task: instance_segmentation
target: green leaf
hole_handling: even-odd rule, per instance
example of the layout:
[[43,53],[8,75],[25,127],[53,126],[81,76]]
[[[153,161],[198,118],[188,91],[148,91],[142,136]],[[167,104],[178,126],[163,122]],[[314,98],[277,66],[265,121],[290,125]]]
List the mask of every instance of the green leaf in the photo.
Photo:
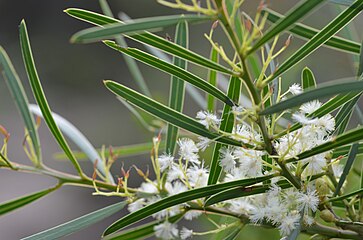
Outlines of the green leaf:
[[[139,144],[129,145],[117,147],[112,147],[112,151],[115,156],[118,157],[126,157],[139,155],[147,153],[151,153],[150,152],[153,147],[153,143],[149,142],[147,143],[143,143]],[[87,158],[87,156],[84,152],[74,151],[73,152],[74,154],[77,159],[82,160]],[[56,153],[55,155],[54,153],[54,157],[59,160],[67,158],[67,156],[63,153]],[[164,149],[166,145],[162,142],[159,147],[160,149]],[[110,155],[109,151],[105,151],[105,157],[109,157]],[[97,148],[97,152],[100,154],[102,150]]]
[[[105,167],[102,161],[100,156],[96,150],[86,137],[71,123],[67,120],[61,116],[53,112],[52,111],[52,116],[56,124],[63,133],[71,140],[86,154],[88,158],[92,163],[93,165],[97,162],[96,168],[107,178],[110,183],[115,184],[112,175],[108,172],[105,171]],[[41,110],[38,105],[30,104],[29,109],[32,113],[38,116],[43,118]]]
[[309,88],[312,88],[316,87],[316,81],[313,73],[309,68],[305,67],[302,72],[301,79],[301,84],[303,89],[305,90]]
[[60,146],[67,155],[79,174],[83,177],[83,173],[77,161],[73,155],[68,145],[53,118],[48,104],[42,88],[34,62],[30,44],[27,31],[26,24],[23,19],[20,25],[20,39],[22,54],[27,73],[34,96],[41,110],[45,120],[50,130]]
[[35,123],[33,118],[30,113],[28,108],[29,102],[24,90],[23,86],[16,71],[12,64],[12,63],[5,50],[0,46],[0,68],[11,93],[19,110],[29,135],[39,162],[41,161],[41,151],[38,133],[36,129]]
[[57,186],[55,187],[37,192],[31,194],[12,200],[2,203],[0,203],[0,216],[10,212],[26,205],[31,203],[44,196],[50,193],[58,188],[60,186]]
[[135,48],[123,48],[119,46],[115,43],[111,41],[103,41],[106,45],[116,50],[134,58],[148,65],[172,75],[178,77],[178,78],[188,82],[193,85],[214,96],[223,102],[227,103],[229,105],[233,106],[235,105],[231,99],[227,96],[220,90],[197,76],[179,67],[162,60],[152,55]]
[[[125,62],[129,70],[133,80],[136,82],[140,89],[142,93],[148,96],[151,96],[151,93],[146,83],[140,70],[137,65],[136,61],[132,58],[125,55],[123,55],[124,57]],[[113,18],[113,15],[111,10],[107,2],[107,0],[99,0],[99,3],[104,14],[112,18]],[[115,39],[118,45],[125,47],[127,47],[127,44],[122,35],[121,34],[115,37]]]
[[120,211],[126,206],[127,202],[123,201],[125,202],[120,202],[106,207],[90,213],[80,217],[52,228],[44,231],[22,239],[23,240],[49,240],[58,239],[62,237],[66,236],[99,222],[104,219]]
[[340,196],[332,198],[331,198],[327,201],[331,202],[342,201],[340,200],[346,199],[350,197],[355,195],[359,195],[363,193],[363,189],[358,189],[360,190],[357,190],[348,194],[347,194]]
[[[350,149],[351,146],[347,145],[348,146],[342,146],[335,149],[332,156],[332,159],[335,158],[342,156],[346,156],[349,153]],[[358,144],[358,150],[357,154],[362,154],[363,152],[363,144]]]
[[[208,181],[208,185],[213,184],[217,182],[220,176],[222,169],[220,165],[220,150],[224,145],[217,143],[214,148],[213,155],[210,165],[210,171]],[[234,115],[230,106],[226,105],[225,104],[222,115],[222,120],[220,126],[220,130],[222,131],[231,133],[233,129],[234,125]],[[240,97],[241,89],[241,84],[242,84],[240,79],[236,77],[231,77],[229,85],[227,94],[234,102],[238,102]]]
[[310,0],[306,0],[289,11],[286,15],[286,17],[282,18],[273,26],[268,30],[267,31],[260,40],[258,40],[249,52],[250,53],[254,52],[255,51],[264,44],[277,35],[288,28],[290,28],[292,25],[305,16],[318,6],[324,2],[324,0],[316,0],[312,1]]
[[181,21],[185,21],[193,23],[203,22],[207,20],[211,20],[211,18],[207,16],[197,15],[175,15],[169,16],[154,17],[139,19],[134,20],[128,23],[113,23],[103,27],[104,28],[95,27],[83,30],[73,35],[70,42],[79,43],[85,43],[94,42],[105,39],[112,38],[120,34],[129,33],[131,34],[146,30],[153,30],[175,25]]
[[[163,221],[157,220],[143,225],[120,232],[116,234],[112,234],[105,237],[104,240],[129,240],[144,239],[147,237],[154,235],[154,227],[161,223]],[[178,221],[183,217],[184,213],[183,214],[179,214],[175,216],[171,217],[170,217],[166,220],[171,223],[174,223]]]
[[[337,50],[344,51],[355,54],[359,54],[360,50],[360,44],[356,42],[343,38],[336,36],[334,36],[324,43],[324,46],[329,47],[330,47]],[[288,29],[290,30],[288,31],[294,34],[303,39],[305,39],[309,40],[315,36],[320,30],[305,25],[300,23],[295,23],[292,28]],[[267,19],[272,22],[275,23],[280,20],[284,16],[268,8],[264,10],[268,13],[268,15]]]
[[313,148],[312,149],[299,154],[296,158],[293,158],[285,160],[286,163],[298,161],[315,155],[321,153],[334,149],[340,146],[346,145],[352,143],[357,142],[363,139],[363,128],[357,128],[343,134],[333,138],[333,139],[320,145]]
[[337,186],[334,192],[333,197],[337,196],[339,193],[343,185],[356,158],[357,152],[358,154],[358,149],[359,145],[356,143],[354,143],[351,147],[349,153],[347,161],[343,170],[343,173],[339,176],[340,178]]
[[239,226],[234,228],[232,232],[225,237],[224,240],[233,240],[237,239],[237,238],[239,235],[244,226],[244,224],[240,223],[240,225]]
[[[216,103],[215,99],[212,95],[208,94],[207,95],[207,107],[208,111],[212,112],[215,111],[215,107]],[[208,82],[212,85],[216,87],[217,85],[217,73],[216,71],[211,69],[212,70],[209,70]],[[219,55],[217,51],[213,48],[212,47],[210,55],[210,59],[214,62],[218,63],[219,59]]]
[[206,137],[215,141],[227,144],[238,146],[253,147],[229,138],[221,136],[220,134],[207,130],[204,125],[189,117],[163,105],[133,90],[115,82],[109,80],[105,82],[106,87],[118,96],[119,96],[147,112],[165,121],[174,125],[174,126],[182,128],[193,133],[201,136]]
[[197,199],[209,196],[217,193],[224,190],[235,187],[240,186],[249,186],[269,179],[275,176],[273,175],[267,175],[269,176],[258,177],[258,178],[238,180],[230,182],[212,185],[196,189],[191,190],[167,197],[147,206],[128,215],[120,219],[107,228],[104,234],[105,236],[115,232],[127,226],[137,222],[147,217],[164,209],[180,204]]
[[363,9],[363,0],[357,0],[348,8],[326,26],[317,34],[312,38],[310,40],[283,63],[279,67],[276,71],[271,78],[275,78],[275,77],[279,76],[304,59],[327,41],[335,34],[338,32],[358,15]]
[[354,1],[355,0],[329,0],[329,2],[333,3],[347,6],[351,5]]
[[271,106],[271,107],[265,109],[259,114],[264,115],[271,114],[295,107],[312,100],[321,98],[328,97],[341,93],[363,91],[363,81],[354,81],[333,81],[316,88],[307,91]]
[[[221,72],[228,74],[235,74],[233,71],[198,54],[183,47],[156,35],[146,31],[139,34],[135,34],[131,36],[125,35],[125,37],[156,48],[161,50],[167,53],[184,59],[192,63]],[[97,25],[103,25],[115,23],[122,23],[121,21],[116,19],[105,16],[100,14],[85,10],[73,8],[71,8],[64,11],[71,16],[86,22]]]
[[[204,206],[210,206],[214,204],[228,200],[258,194],[266,192],[271,186],[266,184],[261,186],[243,187],[240,186],[238,187],[227,189],[218,193],[215,194],[208,198],[205,203]],[[278,184],[280,188],[284,189],[290,187],[291,187],[291,185],[288,181],[284,180],[285,181],[279,181]]]
[[[171,78],[171,82],[169,94],[169,107],[179,112],[182,112],[183,108],[185,92],[185,82],[174,75]],[[184,47],[188,49],[188,27],[187,22],[183,21],[179,22],[176,28],[175,43]],[[166,152],[173,155],[174,153],[178,135],[178,128],[168,123],[166,142]],[[187,69],[187,65],[186,61],[175,56],[173,60],[173,65],[185,70]]]

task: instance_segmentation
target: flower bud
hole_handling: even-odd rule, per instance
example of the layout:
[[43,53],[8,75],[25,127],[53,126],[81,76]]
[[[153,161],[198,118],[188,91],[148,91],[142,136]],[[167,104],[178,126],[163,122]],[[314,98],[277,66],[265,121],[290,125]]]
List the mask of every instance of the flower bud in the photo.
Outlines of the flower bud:
[[317,179],[315,183],[316,189],[317,192],[319,196],[326,196],[330,191],[330,190],[327,184],[324,179],[320,178],[318,179]]
[[326,222],[335,222],[336,220],[335,216],[334,215],[330,210],[326,209],[324,209],[324,210],[320,212],[320,218],[324,220]]

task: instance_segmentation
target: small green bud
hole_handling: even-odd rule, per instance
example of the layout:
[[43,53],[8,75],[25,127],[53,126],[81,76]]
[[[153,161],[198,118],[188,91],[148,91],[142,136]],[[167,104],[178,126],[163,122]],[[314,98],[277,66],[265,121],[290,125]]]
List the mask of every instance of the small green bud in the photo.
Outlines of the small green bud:
[[320,218],[324,220],[326,222],[335,222],[336,220],[335,216],[334,215],[330,210],[326,209],[324,209],[324,210],[320,212]]
[[320,178],[318,178],[315,183],[316,189],[317,192],[319,196],[327,196],[325,195],[329,194],[330,190],[328,185],[324,179]]

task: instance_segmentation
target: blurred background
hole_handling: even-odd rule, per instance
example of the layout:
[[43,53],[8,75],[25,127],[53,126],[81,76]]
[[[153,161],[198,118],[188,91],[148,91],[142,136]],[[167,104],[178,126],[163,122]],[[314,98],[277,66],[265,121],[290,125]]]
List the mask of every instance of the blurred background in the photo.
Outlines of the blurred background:
[[[22,18],[26,20],[34,56],[43,87],[52,110],[69,120],[83,132],[95,146],[118,146],[148,142],[156,133],[147,132],[129,112],[102,84],[102,79],[112,79],[131,87],[137,88],[128,71],[121,55],[100,43],[81,45],[68,43],[72,33],[91,26],[70,17],[62,11],[72,6],[101,13],[98,1],[52,1],[40,0],[34,1],[0,0],[0,43],[8,53],[26,89],[30,102],[34,103],[21,57],[18,35],[18,26]],[[0,239],[12,240],[21,238],[52,227],[118,201],[118,198],[110,198],[90,195],[94,190],[66,185],[59,190],[25,207],[0,218]],[[321,48],[291,70],[283,77],[286,83],[299,82],[301,69],[306,66],[310,67],[315,74],[318,83],[341,78],[355,76],[356,66],[353,56],[326,48]],[[24,136],[23,123],[5,84],[4,80],[0,77],[0,124],[4,126],[11,135],[9,143],[9,160],[25,164],[30,164],[23,151],[22,143]],[[0,202],[52,186],[56,183],[52,178],[9,171],[0,168]],[[175,14],[179,12],[159,5],[153,0],[109,0],[115,15],[123,11],[133,18]],[[69,162],[54,159],[53,154],[61,151],[43,122],[39,131],[42,145],[43,158],[46,164],[58,170],[73,173],[73,168]],[[151,90],[158,100],[166,103],[169,89],[169,77],[139,63],[140,67]],[[211,23],[190,26],[190,48],[205,56],[209,56],[210,46],[203,34],[208,33]],[[341,10],[332,4],[327,4],[307,17],[303,22],[317,28],[321,28]],[[70,236],[65,239],[97,239],[108,225],[126,213],[122,212],[98,224]],[[122,160],[127,165],[135,164],[141,167],[148,163],[148,155],[120,159],[112,171],[117,176]],[[291,0],[270,0],[271,9],[284,13],[299,1]],[[274,230],[258,231],[248,230],[251,234],[248,239],[265,239],[268,233],[268,239],[280,239]],[[184,112],[193,117],[200,108],[187,96]],[[246,13],[253,15],[258,4],[257,0],[247,0],[243,6]],[[280,59],[281,63],[285,56],[305,42],[294,37],[291,45]],[[361,43],[361,28],[358,32],[350,31],[351,39]],[[92,164],[85,160],[80,166],[91,176]],[[216,36],[220,44],[227,43],[227,39],[223,36],[222,31],[217,31]],[[208,73],[196,67],[190,66],[196,74],[205,78]],[[159,35],[174,37],[174,28],[168,28]],[[139,186],[140,178],[133,172],[133,187]],[[363,20],[361,16],[354,21],[354,26],[361,26]],[[133,42],[129,41],[130,46],[140,46]],[[347,36],[343,29],[340,35]],[[285,33],[282,39],[287,38]]]

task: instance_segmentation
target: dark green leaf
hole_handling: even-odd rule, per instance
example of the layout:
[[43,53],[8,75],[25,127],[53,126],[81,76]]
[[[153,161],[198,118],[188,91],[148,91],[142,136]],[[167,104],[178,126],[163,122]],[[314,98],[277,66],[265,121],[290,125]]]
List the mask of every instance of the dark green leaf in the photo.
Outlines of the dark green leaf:
[[36,200],[44,196],[57,189],[58,187],[57,185],[56,187],[44,190],[34,193],[12,200],[5,202],[0,204],[0,215],[3,215],[7,213],[17,209],[31,203]]
[[114,204],[98,210],[85,215],[78,218],[62,224],[52,228],[44,231],[22,239],[23,240],[49,240],[58,239],[65,236],[69,235],[80,230],[90,226],[120,211],[126,206],[127,202],[120,202],[115,204]]
[[305,67],[302,72],[301,79],[301,83],[304,90],[307,90],[305,89],[316,87],[316,81],[313,73],[309,68]]
[[178,78],[188,82],[193,85],[214,96],[220,100],[234,107],[234,102],[220,90],[197,76],[179,67],[167,62],[160,59],[150,54],[144,52],[135,48],[123,48],[119,46],[115,43],[111,41],[105,41],[106,45],[112,48],[136,59],[143,62],[148,65],[172,75],[178,77]]
[[47,101],[42,88],[35,65],[28,36],[26,25],[24,19],[20,25],[20,40],[23,58],[26,69],[31,86],[34,96],[42,112],[44,118],[50,130],[60,146],[67,155],[79,174],[84,175],[77,161],[73,155],[68,145],[53,118]]
[[340,200],[346,199],[352,196],[357,195],[361,195],[363,192],[363,188],[358,190],[357,190],[348,194],[347,194],[340,196],[332,198],[331,198],[327,201],[331,202],[342,201]]
[[[192,63],[206,67],[221,72],[229,74],[235,74],[231,70],[200,55],[163,38],[149,32],[142,32],[142,34],[135,34],[131,36],[125,35],[126,37],[144,44],[154,47],[163,51],[169,54],[177,56],[186,60]],[[105,16],[100,14],[85,10],[72,8],[64,11],[71,16],[86,22],[97,25],[103,25],[115,23],[121,23],[121,21],[116,19]]]
[[298,106],[306,102],[316,99],[333,96],[340,93],[353,92],[363,91],[363,81],[354,81],[333,81],[321,86],[311,90],[306,91],[300,94],[278,103],[260,112],[261,115],[273,114],[278,112]]
[[271,39],[280,33],[288,28],[289,28],[299,20],[305,16],[322,3],[325,1],[323,0],[318,0],[310,1],[312,0],[307,0],[300,4],[298,5],[292,9],[287,13],[285,17],[276,22],[276,24],[269,29],[263,36],[253,47],[249,52],[250,53],[255,51],[256,50]]
[[327,25],[317,34],[312,38],[302,47],[283,63],[279,67],[276,71],[271,78],[272,79],[282,74],[301,61],[313,52],[327,41],[338,32],[358,15],[363,9],[363,0],[358,0],[352,5],[344,11],[337,17]]
[[148,30],[153,30],[175,25],[181,21],[186,21],[192,23],[203,22],[207,20],[211,20],[211,18],[207,16],[197,15],[175,15],[171,16],[151,17],[149,18],[137,19],[127,23],[114,23],[106,25],[102,28],[98,27],[95,27],[83,30],[73,35],[70,42],[81,43],[85,43],[94,42],[105,39],[112,38],[120,34],[130,33],[131,34],[137,33],[141,31]]
[[[171,77],[171,82],[169,96],[169,107],[181,113],[183,109],[185,90],[185,84],[184,80],[174,76]],[[184,21],[177,24],[175,38],[175,43],[184,47],[188,49],[188,27],[187,22]],[[166,143],[166,152],[173,155],[178,135],[178,128],[170,124],[168,124]],[[173,60],[173,65],[181,68],[182,69],[186,70],[187,66],[186,61],[175,56]]]
[[10,59],[7,54],[5,50],[0,46],[0,68],[11,93],[14,99],[22,117],[26,128],[30,137],[32,143],[34,147],[38,161],[41,161],[41,154],[39,138],[36,128],[34,120],[28,108],[29,102],[24,90],[23,86],[20,80],[18,75],[13,66]]
[[[222,169],[220,165],[220,149],[225,145],[218,143],[216,143],[214,148],[213,155],[210,165],[210,171],[208,180],[208,184],[215,184],[218,180],[220,176]],[[222,120],[220,126],[220,130],[227,132],[232,132],[234,125],[234,115],[230,106],[226,105],[225,104],[222,115]],[[241,90],[241,80],[236,77],[231,77],[229,84],[228,91],[227,95],[235,102],[239,101]]]
[[105,236],[115,232],[123,228],[139,221],[147,217],[164,209],[180,204],[197,199],[209,196],[217,193],[224,190],[235,187],[240,186],[249,186],[257,183],[262,182],[273,177],[273,175],[268,175],[270,176],[266,176],[250,179],[237,180],[230,182],[212,185],[196,189],[191,190],[184,192],[165,198],[147,206],[128,215],[122,218],[114,223],[108,227],[104,233]]
[[[344,51],[349,52],[355,54],[359,54],[360,48],[360,44],[356,42],[336,36],[332,36],[329,40],[325,42],[324,46],[330,47],[335,49]],[[313,28],[300,23],[296,23],[293,27],[289,29],[289,33],[290,32],[296,35],[301,38],[309,40],[315,36],[320,30],[316,29]],[[267,9],[263,10],[268,13],[268,20],[274,23],[280,20],[280,19],[284,16],[272,10],[267,8]]]
[[189,117],[163,105],[145,96],[140,94],[133,90],[115,82],[109,81],[105,81],[106,87],[112,91],[116,95],[121,97],[140,108],[149,113],[167,122],[172,124],[177,127],[179,127],[196,134],[222,143],[238,146],[253,147],[229,138],[221,136],[220,134],[207,130],[204,125]]
[[[350,147],[349,145],[345,146],[342,146],[335,149],[333,153],[332,158],[336,158],[338,157],[345,156],[349,153]],[[358,144],[358,150],[357,154],[362,154],[363,152],[363,144]]]
[[[213,112],[215,111],[215,106],[216,102],[214,97],[212,95],[208,94],[207,95],[207,107],[208,111]],[[209,72],[208,81],[210,84],[216,87],[217,85],[217,73],[216,71],[211,69]],[[218,63],[219,59],[219,55],[217,51],[213,48],[212,47],[210,55],[210,59],[214,62]]]
[[337,196],[339,194],[340,190],[343,185],[356,158],[357,152],[358,154],[358,149],[359,145],[356,143],[354,143],[351,147],[349,152],[347,161],[343,170],[343,173],[339,176],[340,178],[337,186],[333,195],[333,197]]

